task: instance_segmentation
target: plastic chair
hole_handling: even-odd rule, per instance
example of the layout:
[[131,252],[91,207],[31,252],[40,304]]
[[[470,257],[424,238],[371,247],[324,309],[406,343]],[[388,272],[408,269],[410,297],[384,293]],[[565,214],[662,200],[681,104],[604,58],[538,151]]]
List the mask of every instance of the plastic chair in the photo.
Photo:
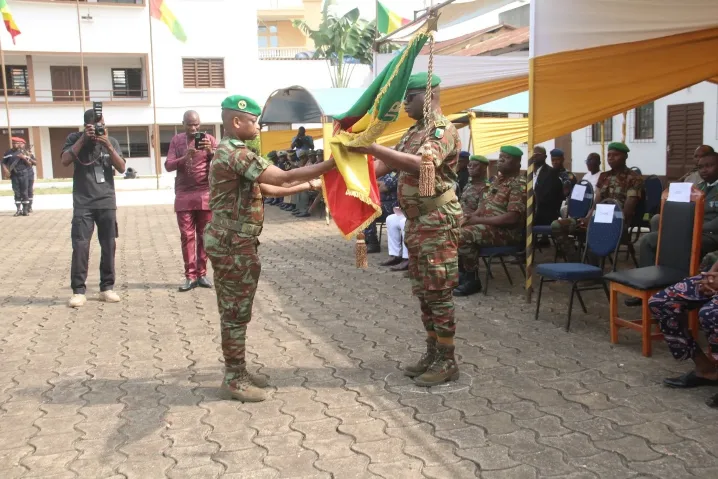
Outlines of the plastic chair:
[[[539,286],[535,316],[537,320],[539,316],[543,285],[547,282],[567,281],[572,284],[567,316],[566,331],[570,329],[574,296],[577,297],[584,313],[588,313],[580,291],[603,289],[608,298],[609,292],[603,278],[605,263],[607,258],[613,257],[613,265],[611,269],[615,270],[617,252],[623,232],[623,213],[617,202],[609,199],[600,204],[614,204],[613,218],[610,223],[595,222],[596,216],[595,210],[590,221],[586,236],[586,247],[584,251],[582,263],[551,263],[537,265],[536,272],[541,278]],[[593,258],[600,259],[600,267],[588,263],[589,251]],[[599,285],[579,286],[581,282],[601,283]]]
[[[648,305],[648,299],[656,293],[690,276],[697,274],[699,268],[705,197],[703,193],[693,186],[689,203],[667,201],[668,189],[662,195],[662,211],[659,229],[658,246],[655,266],[646,267],[616,272],[606,275],[605,279],[610,282],[610,321],[611,343],[618,343],[618,330],[623,327],[642,332],[642,354],[647,357],[652,355],[652,341],[664,337],[660,332],[653,332],[653,322]],[[642,299],[641,320],[629,320],[618,317],[618,293]],[[697,315],[690,316],[689,326],[695,335],[698,329]]]

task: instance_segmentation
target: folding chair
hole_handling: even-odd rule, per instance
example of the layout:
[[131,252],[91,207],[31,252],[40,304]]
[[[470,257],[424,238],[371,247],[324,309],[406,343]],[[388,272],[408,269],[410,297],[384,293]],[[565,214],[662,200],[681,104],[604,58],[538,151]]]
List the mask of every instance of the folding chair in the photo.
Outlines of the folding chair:
[[[655,266],[619,271],[608,274],[605,278],[610,284],[610,337],[613,344],[618,343],[618,332],[620,328],[627,328],[642,332],[642,354],[647,357],[652,355],[652,340],[657,340],[663,337],[662,333],[653,331],[653,322],[648,305],[648,299],[656,293],[688,277],[698,273],[700,259],[701,241],[705,200],[702,192],[694,186],[691,191],[690,202],[685,203],[681,202],[668,201],[668,189],[662,194],[662,211],[659,230],[658,247]],[[641,320],[629,320],[618,317],[618,292],[642,299]],[[697,315],[693,313],[688,324],[696,335],[697,329]]]
[[520,246],[501,246],[481,248],[479,255],[483,262],[486,268],[485,282],[483,288],[483,294],[487,295],[490,278],[493,278],[491,267],[494,263],[494,259],[498,259],[504,271],[511,286],[513,286],[513,282],[505,261],[505,257],[514,257],[514,258],[525,278],[524,260],[522,260],[525,249],[525,239]]
[[[603,273],[606,259],[613,255],[612,269],[615,270],[617,252],[623,232],[623,212],[616,201],[608,199],[600,203],[614,206],[611,222],[596,222],[596,210],[591,218],[586,235],[586,247],[583,254],[582,263],[549,263],[537,265],[536,272],[541,278],[539,288],[535,316],[537,320],[539,315],[543,285],[547,282],[567,281],[572,284],[565,330],[569,332],[571,320],[574,296],[577,297],[584,313],[588,313],[580,291],[603,289],[608,298],[609,294],[608,289],[603,279]],[[589,259],[600,259],[600,267],[588,263]],[[578,286],[583,282],[589,282],[594,284],[587,286]]]

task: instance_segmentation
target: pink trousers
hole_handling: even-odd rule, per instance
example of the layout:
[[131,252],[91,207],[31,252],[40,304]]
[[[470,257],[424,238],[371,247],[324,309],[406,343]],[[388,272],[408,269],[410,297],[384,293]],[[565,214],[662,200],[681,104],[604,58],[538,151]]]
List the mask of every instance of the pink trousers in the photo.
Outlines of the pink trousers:
[[201,210],[193,210],[191,211],[181,211],[176,213],[181,237],[181,243],[185,272],[185,277],[191,280],[195,280],[206,275],[207,255],[204,248],[203,239],[204,231],[207,224],[211,221],[212,215],[211,211]]

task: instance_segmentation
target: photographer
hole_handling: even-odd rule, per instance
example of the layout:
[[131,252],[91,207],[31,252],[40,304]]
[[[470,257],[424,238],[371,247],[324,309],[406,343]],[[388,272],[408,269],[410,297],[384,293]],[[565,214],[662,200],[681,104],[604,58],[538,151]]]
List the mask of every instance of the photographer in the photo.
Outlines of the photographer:
[[209,206],[209,182],[208,175],[216,144],[215,138],[211,135],[199,132],[201,123],[198,113],[190,110],[184,113],[183,122],[185,132],[175,135],[171,140],[165,167],[168,172],[176,171],[175,186],[175,200],[174,207],[179,227],[184,265],[185,280],[179,287],[179,292],[187,292],[196,287],[211,288],[212,284],[206,276],[207,255],[203,243],[203,236],[206,225],[210,222],[212,216]]
[[74,165],[73,184],[73,214],[71,236],[73,250],[71,272],[71,284],[73,295],[69,302],[70,307],[78,308],[85,304],[86,282],[88,267],[90,243],[96,223],[101,250],[100,277],[100,301],[117,303],[121,300],[113,290],[115,279],[115,240],[118,235],[116,219],[116,202],[113,171],[113,166],[120,174],[124,173],[126,165],[117,140],[108,136],[100,106],[96,105],[95,109],[86,111],[84,115],[84,131],[70,134],[66,139],[61,159],[64,166]]
[[310,135],[306,135],[306,131],[304,127],[299,127],[297,136],[294,137],[291,144],[290,149],[297,150],[297,153],[302,150],[314,150],[314,144],[313,139]]
[[34,172],[33,167],[36,163],[34,156],[25,150],[25,139],[17,137],[12,137],[12,148],[6,152],[2,160],[2,166],[6,173],[10,175],[16,209],[14,216],[27,216],[31,211],[32,185],[34,178]]

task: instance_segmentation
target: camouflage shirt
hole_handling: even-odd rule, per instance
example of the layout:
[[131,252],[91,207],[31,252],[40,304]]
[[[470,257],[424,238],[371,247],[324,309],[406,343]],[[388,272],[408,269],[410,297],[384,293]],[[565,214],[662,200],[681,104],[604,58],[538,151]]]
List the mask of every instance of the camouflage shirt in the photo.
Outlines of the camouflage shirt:
[[631,197],[641,197],[644,182],[642,176],[626,167],[619,170],[612,170],[601,173],[596,185],[601,201],[608,199],[616,200],[620,204],[620,208],[624,208],[626,200]]
[[[502,215],[511,212],[519,213],[522,218],[525,218],[526,212],[526,179],[520,175],[510,177],[506,177],[502,176],[489,186],[481,203],[475,214],[481,217],[493,217]],[[522,233],[524,226],[523,222],[519,221],[517,225],[511,228],[512,232],[516,234],[517,241]]]
[[[434,152],[435,158],[435,196],[439,196],[448,190],[455,188],[458,178],[456,172],[461,145],[457,130],[449,120],[442,115],[436,115],[435,122],[436,127],[426,132],[425,120],[420,120],[407,131],[401,139],[396,148],[397,151],[412,154],[420,154],[423,145],[428,144]],[[402,171],[399,177],[397,194],[399,203],[403,209],[422,204],[427,199],[420,196],[419,191],[419,173],[410,173]],[[458,201],[453,201],[439,209],[447,214],[461,215],[461,208]]]
[[210,200],[209,205],[215,218],[224,218],[234,220],[244,224],[250,224],[259,226],[263,225],[264,213],[263,200],[259,184],[256,180],[272,163],[254,153],[240,140],[225,136],[220,142],[210,166],[209,176],[210,192]]
[[465,187],[461,195],[460,201],[464,214],[472,214],[478,207],[480,202],[486,194],[487,191],[490,186],[490,183],[488,179],[480,180],[476,183],[473,183],[473,178]]

